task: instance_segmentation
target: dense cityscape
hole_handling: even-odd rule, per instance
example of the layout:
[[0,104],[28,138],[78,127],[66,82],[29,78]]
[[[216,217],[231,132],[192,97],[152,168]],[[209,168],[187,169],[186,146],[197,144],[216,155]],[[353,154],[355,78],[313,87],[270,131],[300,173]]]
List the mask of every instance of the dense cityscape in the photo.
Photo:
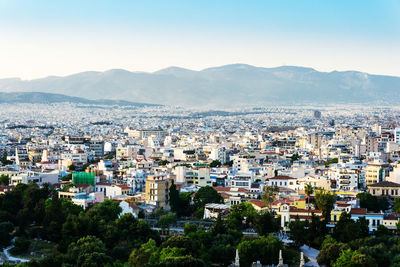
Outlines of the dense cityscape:
[[0,0],[0,267],[349,267],[400,267],[400,0],[329,1],[309,0],[217,0],[132,0],[128,1],[86,0]]
[[0,208],[1,262],[6,265],[37,266],[270,266],[393,266],[399,264],[397,239],[400,211],[400,140],[400,110],[395,107],[368,107],[360,105],[314,106],[260,106],[234,110],[206,110],[156,105],[139,107],[58,103],[54,104],[2,104],[0,127]]

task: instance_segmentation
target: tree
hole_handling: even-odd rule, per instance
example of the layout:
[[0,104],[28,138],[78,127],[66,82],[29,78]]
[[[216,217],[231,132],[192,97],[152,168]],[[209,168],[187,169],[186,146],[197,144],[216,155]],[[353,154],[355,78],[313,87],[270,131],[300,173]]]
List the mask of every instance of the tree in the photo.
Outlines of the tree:
[[26,252],[29,248],[31,244],[31,241],[25,238],[21,237],[15,240],[14,247],[9,251],[13,254],[14,254],[18,255]]
[[132,251],[129,257],[129,262],[130,266],[135,267],[142,267],[147,265],[145,264],[157,264],[159,259],[159,250],[157,246],[156,247],[156,243],[153,239],[149,239],[149,241],[148,242],[141,245],[140,248],[137,248]]
[[213,168],[218,167],[222,165],[220,161],[218,160],[214,160],[210,163],[210,167]]
[[333,232],[333,236],[338,240],[346,243],[354,239],[360,238],[368,236],[369,229],[368,228],[368,224],[365,218],[361,217],[358,221],[353,221],[355,220],[351,219],[351,215],[346,212],[342,212],[342,213],[338,222],[335,227]]
[[5,155],[1,158],[0,162],[4,165],[9,165],[13,163],[12,161],[8,160],[7,159],[7,155]]
[[201,187],[196,193],[194,199],[194,201],[196,208],[204,208],[205,205],[209,203],[223,203],[223,199],[221,195],[213,188],[210,186],[204,186],[206,187]]
[[283,249],[283,243],[279,239],[279,238],[272,234],[271,234],[266,237],[262,237],[251,241],[244,241],[239,244],[238,247],[240,259],[240,266],[244,266],[246,267],[251,265],[254,261],[260,261],[262,265],[267,265],[278,264],[279,250]]
[[342,251],[340,255],[332,266],[335,267],[377,267],[376,261],[372,258],[369,256],[367,256],[356,251],[352,251],[351,249],[347,249]]
[[170,226],[176,224],[177,220],[176,214],[172,213],[168,214],[161,216],[157,223],[157,226],[161,227],[163,230],[168,229],[169,229]]
[[386,227],[384,225],[380,224],[377,228],[377,230],[375,232],[376,237],[389,236],[393,235],[392,234],[391,230],[390,230]]
[[336,261],[336,260],[340,255],[342,251],[348,248],[345,244],[337,242],[337,241],[333,239],[329,239],[328,243],[324,241],[322,248],[319,253],[317,257],[317,261],[319,265],[323,266],[324,265],[328,267],[332,266]]
[[331,211],[333,208],[336,201],[336,199],[334,195],[333,196],[330,192],[320,189],[322,190],[317,190],[315,193],[315,197],[316,205],[318,209],[322,210],[322,216],[324,217],[325,221],[330,221],[330,215]]
[[122,208],[120,207],[118,202],[114,202],[110,200],[106,200],[91,209],[90,208],[87,212],[88,216],[98,221],[103,220],[106,222],[115,221],[118,217],[122,210]]
[[227,233],[226,232],[226,228],[223,221],[222,220],[221,215],[219,212],[217,219],[217,220],[213,228],[213,230],[212,230],[214,235],[221,234]]
[[307,239],[306,243],[307,245],[319,248],[324,239],[324,237],[327,233],[327,229],[326,224],[325,222],[320,220],[320,217],[316,216],[313,212],[311,219],[311,223],[310,221],[307,231]]
[[395,198],[395,202],[392,208],[393,211],[397,213],[400,213],[400,198]]
[[328,162],[329,166],[330,164],[334,164],[338,163],[338,158],[333,158],[329,160]]
[[0,185],[3,185],[8,186],[10,181],[10,179],[8,175],[2,175],[4,174],[0,175]]
[[105,263],[111,262],[111,258],[106,255],[106,248],[103,242],[99,238],[92,236],[87,236],[82,238],[81,238],[75,243],[71,243],[68,249],[68,257],[70,262],[77,266],[104,266]]
[[242,203],[236,205],[232,205],[230,208],[230,212],[227,217],[227,224],[231,229],[235,229],[240,230],[243,228],[247,228],[251,225],[250,224],[254,223],[257,214],[254,208],[250,203],[246,202],[242,202]]
[[280,224],[279,219],[275,218],[270,212],[263,212],[255,217],[254,226],[255,230],[256,229],[258,234],[262,236],[266,236],[271,233],[277,232],[280,228]]
[[297,246],[301,246],[306,243],[307,239],[306,229],[308,228],[308,221],[300,221],[298,217],[295,220],[290,222],[289,225],[291,239],[294,241]]
[[68,168],[70,171],[74,171],[78,168],[73,164],[72,164],[68,166]]
[[191,233],[196,232],[197,228],[196,224],[191,223],[187,222],[188,223],[185,223],[184,229],[184,233],[185,235],[189,235]]
[[172,211],[175,212],[178,216],[180,215],[181,205],[181,200],[179,196],[179,192],[176,188],[176,186],[174,182],[172,180],[172,183],[169,189],[169,203]]
[[164,166],[168,164],[170,162],[167,160],[160,160],[159,163],[160,166]]
[[[361,208],[365,208],[369,211],[371,211],[378,212],[387,210],[389,204],[387,198],[385,197],[377,198],[379,197],[374,196],[369,193],[364,192],[362,193],[357,194],[357,197],[360,201],[360,206]],[[395,207],[397,210],[396,201],[395,203]]]
[[270,208],[273,201],[275,200],[276,196],[276,195],[279,191],[279,189],[277,185],[273,185],[271,186],[265,185],[263,188],[263,192],[261,196],[263,202]]
[[11,241],[11,232],[13,231],[14,227],[14,225],[10,222],[0,222],[0,249],[9,245]]
[[291,163],[292,163],[300,159],[301,157],[298,153],[294,153],[290,158]]
[[307,197],[307,206],[308,210],[310,208],[309,205],[309,201],[310,197],[314,192],[314,188],[309,184],[307,184],[304,188],[305,193]]

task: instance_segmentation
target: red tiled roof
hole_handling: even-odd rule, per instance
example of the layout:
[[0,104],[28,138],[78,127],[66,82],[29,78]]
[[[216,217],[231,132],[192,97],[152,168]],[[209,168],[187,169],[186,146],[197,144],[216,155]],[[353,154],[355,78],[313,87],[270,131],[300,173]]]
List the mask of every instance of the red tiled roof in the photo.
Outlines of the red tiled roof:
[[[296,218],[298,217],[300,219],[308,219],[306,220],[312,219],[312,215],[297,215],[291,218]],[[321,217],[322,215],[323,214],[319,215],[321,214],[314,214],[317,216]]]
[[305,209],[299,209],[292,207],[290,208],[290,212],[303,213],[311,213],[309,214],[314,213],[314,214],[321,213],[322,215],[322,210],[318,210],[312,209],[309,210]]
[[116,184],[112,183],[109,183],[100,182],[96,183],[96,185],[105,186],[111,186]]
[[257,206],[257,207],[264,208],[268,206],[262,202],[258,200],[253,200],[249,201],[249,202]]
[[352,208],[350,212],[352,214],[362,215],[367,213],[367,212],[366,208]]
[[284,204],[294,203],[294,200],[284,199],[282,200],[277,200],[271,203],[273,204],[271,205]]
[[384,220],[398,220],[399,218],[399,214],[393,213],[388,214],[384,215]]
[[58,162],[52,161],[42,161],[38,163],[36,164],[55,164]]
[[121,188],[122,189],[130,189],[127,185],[119,184],[120,185],[116,185],[116,186]]
[[276,176],[274,177],[268,178],[268,180],[296,180],[296,178],[294,178],[287,176]]
[[232,196],[226,193],[222,192],[222,193],[219,194],[221,195],[223,199],[228,199]]

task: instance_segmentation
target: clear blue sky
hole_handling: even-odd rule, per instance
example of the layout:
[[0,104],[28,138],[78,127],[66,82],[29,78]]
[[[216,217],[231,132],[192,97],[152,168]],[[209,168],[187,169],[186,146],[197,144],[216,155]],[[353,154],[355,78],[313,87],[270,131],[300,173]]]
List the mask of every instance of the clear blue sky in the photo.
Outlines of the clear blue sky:
[[202,0],[195,1],[109,0],[71,0],[67,1],[49,0],[0,0],[0,77],[13,77],[34,78],[52,75],[64,75],[87,70],[105,70],[115,68],[122,68],[134,71],[153,71],[173,65],[194,69],[200,69],[212,66],[235,63],[244,63],[268,67],[283,65],[298,65],[312,67],[322,71],[343,70],[358,70],[371,73],[395,75],[400,76],[400,1],[394,0],[320,0],[264,1],[216,0],[212,1]]

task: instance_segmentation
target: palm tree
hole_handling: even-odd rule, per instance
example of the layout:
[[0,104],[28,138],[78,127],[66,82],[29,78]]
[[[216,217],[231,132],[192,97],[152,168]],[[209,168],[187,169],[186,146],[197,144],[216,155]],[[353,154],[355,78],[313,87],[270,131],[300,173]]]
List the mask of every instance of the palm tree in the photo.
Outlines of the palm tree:
[[307,184],[304,188],[305,193],[307,197],[307,209],[309,209],[309,199],[312,194],[313,194],[314,190],[314,188],[309,184]]
[[263,203],[265,203],[271,210],[271,205],[274,200],[275,200],[276,196],[276,195],[279,191],[279,187],[275,185],[269,186],[270,185],[265,185],[263,188],[263,192],[261,196]]

